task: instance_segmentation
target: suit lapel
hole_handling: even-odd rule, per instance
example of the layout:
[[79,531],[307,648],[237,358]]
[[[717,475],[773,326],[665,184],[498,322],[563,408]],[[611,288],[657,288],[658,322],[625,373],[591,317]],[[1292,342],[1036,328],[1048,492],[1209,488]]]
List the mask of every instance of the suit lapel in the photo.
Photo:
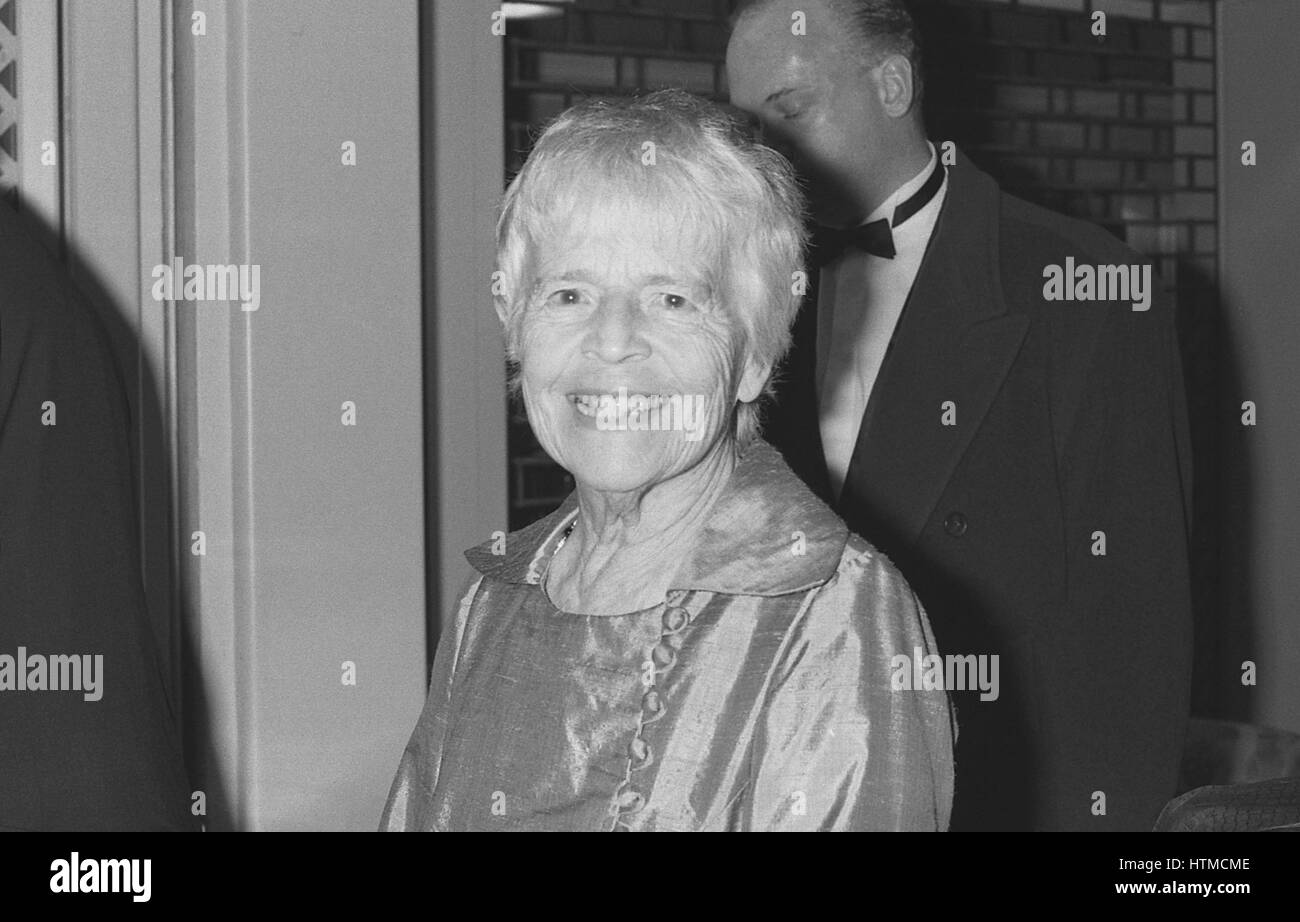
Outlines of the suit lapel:
[[[988,411],[1022,343],[1029,323],[1026,316],[1007,314],[998,278],[999,188],[961,155],[951,172],[944,206],[867,406],[847,475],[839,509],[855,527],[869,526],[870,537],[887,549],[910,545],[919,537],[960,459]],[[944,425],[942,417],[947,400],[954,404],[955,425]]]

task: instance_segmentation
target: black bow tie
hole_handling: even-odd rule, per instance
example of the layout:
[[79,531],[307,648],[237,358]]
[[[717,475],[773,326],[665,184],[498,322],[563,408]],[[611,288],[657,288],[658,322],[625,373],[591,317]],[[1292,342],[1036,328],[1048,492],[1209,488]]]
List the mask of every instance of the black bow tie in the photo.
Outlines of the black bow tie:
[[839,229],[818,226],[814,233],[814,244],[821,256],[828,262],[836,258],[848,249],[853,248],[887,259],[894,259],[896,252],[889,220],[882,218],[853,228]]
[[897,227],[929,203],[942,185],[945,173],[944,165],[939,161],[923,185],[910,197],[896,208],[892,220],[881,218],[853,228],[839,229],[819,226],[814,229],[813,244],[821,261],[829,262],[851,247],[883,258],[892,259],[897,255],[891,227]]

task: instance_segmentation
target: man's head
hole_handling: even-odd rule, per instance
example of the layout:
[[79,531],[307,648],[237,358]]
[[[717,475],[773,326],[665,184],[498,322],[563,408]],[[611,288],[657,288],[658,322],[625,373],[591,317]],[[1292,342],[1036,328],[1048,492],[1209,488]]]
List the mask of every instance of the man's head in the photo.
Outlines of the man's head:
[[741,0],[735,13],[726,62],[732,104],[758,117],[765,129],[764,140],[789,156],[808,185],[812,212],[818,222],[832,227],[856,224],[923,166],[928,153],[921,111],[920,51],[914,22],[903,0]]

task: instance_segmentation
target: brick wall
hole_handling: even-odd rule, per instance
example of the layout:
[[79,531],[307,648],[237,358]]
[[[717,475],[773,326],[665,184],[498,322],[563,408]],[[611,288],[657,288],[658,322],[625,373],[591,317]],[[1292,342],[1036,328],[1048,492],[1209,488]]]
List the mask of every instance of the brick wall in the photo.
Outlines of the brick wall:
[[[1200,406],[1211,407],[1217,366],[1212,317],[1217,305],[1214,13],[1211,0],[915,0],[927,52],[927,119],[933,140],[953,140],[1011,192],[1055,210],[1096,222],[1154,259],[1164,281],[1178,296],[1194,417]],[[550,117],[584,96],[625,94],[673,85],[725,100],[726,0],[576,0],[554,18],[509,23],[506,67],[507,161],[512,173],[522,162],[531,134]],[[572,484],[540,451],[519,410],[510,427],[512,528],[550,511]],[[1214,450],[1198,433],[1197,460],[1200,474],[1218,469]],[[1093,11],[1107,12],[1105,38],[1092,35]],[[1203,540],[1203,556],[1211,560],[1214,549]]]

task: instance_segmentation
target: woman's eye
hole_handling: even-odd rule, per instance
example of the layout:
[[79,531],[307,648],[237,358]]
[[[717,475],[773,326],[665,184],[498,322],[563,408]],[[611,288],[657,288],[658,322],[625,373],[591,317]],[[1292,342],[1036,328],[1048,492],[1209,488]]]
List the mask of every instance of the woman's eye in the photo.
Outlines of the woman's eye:
[[579,291],[572,289],[565,289],[552,293],[548,299],[548,303],[561,306],[569,306],[579,304],[582,300],[582,296]]
[[662,297],[664,305],[673,310],[680,310],[690,306],[690,301],[684,296],[677,294],[665,293]]

